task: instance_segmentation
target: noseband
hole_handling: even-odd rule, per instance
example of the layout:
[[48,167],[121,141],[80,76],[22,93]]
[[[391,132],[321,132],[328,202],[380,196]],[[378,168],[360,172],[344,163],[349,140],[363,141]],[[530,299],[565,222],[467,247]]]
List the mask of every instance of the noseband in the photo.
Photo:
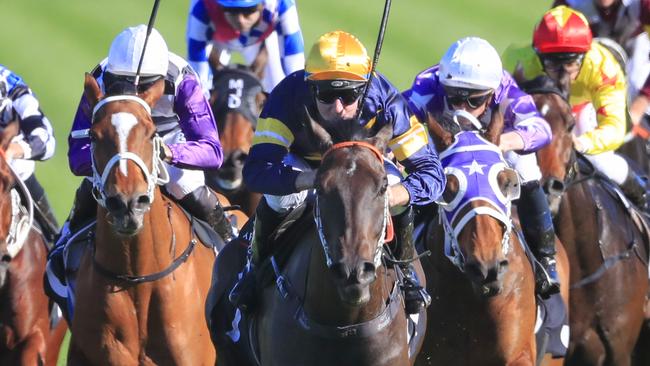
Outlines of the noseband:
[[[381,265],[381,261],[383,250],[383,244],[392,240],[394,236],[394,232],[391,225],[389,224],[390,220],[388,193],[384,193],[384,211],[381,234],[375,252],[374,259],[374,263],[377,269]],[[320,195],[316,194],[314,210],[314,218],[317,231],[325,256],[327,266],[331,267],[333,263],[329,249],[329,245],[323,231],[323,225],[320,211],[319,196]],[[322,161],[324,161],[327,155],[333,151],[338,149],[350,147],[362,147],[370,150],[383,166],[383,155],[376,147],[368,143],[360,141],[349,141],[335,144],[331,147],[323,154]]]
[[[160,156],[160,152],[162,145],[162,140],[157,134],[153,139],[152,143],[153,147],[152,157],[153,161],[153,168],[150,173],[146,164],[137,154],[127,151],[119,152],[112,157],[107,163],[102,174],[98,172],[94,156],[95,143],[91,141],[91,164],[93,172],[92,180],[93,186],[93,195],[100,206],[107,208],[105,203],[107,196],[105,189],[105,185],[109,175],[115,165],[121,161],[126,160],[131,160],[141,169],[147,182],[147,195],[151,204],[154,198],[155,185],[163,185],[169,182],[169,175],[165,165]],[[144,100],[136,96],[130,95],[109,96],[102,100],[94,107],[93,111],[92,120],[94,121],[96,113],[105,105],[111,102],[118,101],[132,101],[141,105],[150,116],[151,114],[151,108]]]

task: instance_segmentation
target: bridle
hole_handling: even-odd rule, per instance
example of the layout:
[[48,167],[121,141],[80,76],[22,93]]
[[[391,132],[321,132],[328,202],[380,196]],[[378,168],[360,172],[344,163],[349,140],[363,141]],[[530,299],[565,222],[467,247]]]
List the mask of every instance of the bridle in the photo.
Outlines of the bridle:
[[[104,168],[103,173],[99,173],[94,156],[95,143],[91,140],[91,163],[93,174],[91,180],[93,184],[93,195],[100,206],[106,208],[106,203],[107,195],[105,189],[106,182],[114,166],[122,160],[131,160],[141,169],[147,182],[147,189],[146,193],[149,199],[149,203],[153,203],[154,197],[155,185],[163,185],[169,182],[169,174],[163,161],[160,157],[160,151],[162,147],[162,139],[157,135],[153,137],[152,146],[152,150],[153,167],[151,173],[143,160],[137,154],[127,151],[117,153],[109,160]],[[96,113],[106,104],[117,101],[132,101],[141,105],[150,117],[151,113],[151,107],[142,99],[133,95],[118,95],[108,97],[100,101],[93,109],[92,120],[94,121]]]
[[[394,232],[392,227],[389,210],[388,193],[384,193],[384,213],[382,221],[382,228],[380,237],[378,241],[374,256],[374,264],[378,269],[382,262],[383,244],[392,240],[394,236]],[[316,193],[314,209],[314,219],[317,231],[325,256],[327,267],[330,269],[333,263],[328,242],[323,231],[323,226],[318,194]],[[327,155],[333,151],[343,148],[354,147],[361,147],[370,150],[380,162],[383,168],[383,155],[376,147],[369,143],[360,141],[348,141],[335,144],[328,149],[322,156],[322,161],[324,161]]]
[[[20,251],[24,245],[34,222],[34,215],[33,200],[31,195],[25,184],[20,178],[7,159],[5,153],[4,149],[0,149],[0,157],[5,160],[9,169],[15,180],[17,188],[12,188],[10,192],[11,200],[11,220],[6,241],[8,255],[13,259]],[[21,204],[22,200],[21,195],[18,190],[22,191],[22,196],[26,200],[25,205]]]

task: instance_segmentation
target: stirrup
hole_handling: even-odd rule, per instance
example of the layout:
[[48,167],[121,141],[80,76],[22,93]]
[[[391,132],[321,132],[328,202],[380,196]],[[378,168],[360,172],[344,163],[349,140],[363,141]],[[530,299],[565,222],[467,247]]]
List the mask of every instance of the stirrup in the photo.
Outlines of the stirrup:
[[556,262],[554,258],[544,257],[539,261],[541,265],[536,275],[536,292],[544,298],[547,298],[554,294],[558,293],[560,290],[560,283],[558,278],[558,274],[556,270]]
[[409,268],[403,269],[403,278],[401,288],[403,292],[404,296],[405,311],[408,315],[417,314],[424,308],[428,307],[431,303],[431,297],[426,290],[421,286],[413,269],[409,264]]

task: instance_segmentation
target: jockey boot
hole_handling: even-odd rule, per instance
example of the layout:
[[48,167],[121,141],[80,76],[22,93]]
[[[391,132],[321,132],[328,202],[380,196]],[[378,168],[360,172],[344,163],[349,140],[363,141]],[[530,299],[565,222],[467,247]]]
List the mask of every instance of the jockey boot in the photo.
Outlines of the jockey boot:
[[268,242],[270,236],[281,222],[285,215],[279,213],[272,209],[267,203],[265,198],[262,198],[259,203],[256,209],[253,236],[250,245],[248,263],[240,275],[239,279],[232,289],[229,294],[229,301],[235,306],[245,313],[251,313],[255,309],[257,293],[256,288],[256,279],[257,269],[266,259],[270,253]]
[[53,212],[44,190],[36,178],[34,174],[29,177],[24,182],[29,191],[33,201],[34,207],[34,215],[41,227],[44,236],[47,242],[51,245],[54,241],[59,231],[59,226],[56,218]]
[[207,186],[202,186],[189,193],[179,200],[180,205],[189,211],[195,217],[208,223],[217,234],[227,243],[232,240],[234,235],[233,230],[217,197]]
[[637,174],[630,168],[628,170],[628,174],[624,182],[619,186],[627,198],[640,209],[643,211],[648,211],[648,200],[647,183],[646,178],[641,176]]
[[535,271],[536,283],[536,292],[545,298],[553,294],[558,293],[560,285],[556,268],[555,253],[556,255],[555,242],[555,234],[550,210],[547,199],[538,181],[530,181],[521,185],[521,195],[517,205],[521,227],[525,238],[535,256],[541,265],[541,271]]
[[404,294],[405,310],[407,314],[418,314],[422,308],[429,306],[431,302],[431,297],[421,285],[412,262],[417,257],[417,253],[413,239],[413,208],[409,206],[406,211],[396,216],[392,216],[396,238],[396,258],[400,261],[398,265],[403,274],[403,278],[402,289]]
[[93,185],[89,179],[83,179],[75,194],[75,198],[71,209],[68,218],[59,232],[54,241],[55,244],[53,249],[65,245],[72,234],[73,234],[83,227],[88,221],[96,216],[97,207],[97,203],[92,194]]

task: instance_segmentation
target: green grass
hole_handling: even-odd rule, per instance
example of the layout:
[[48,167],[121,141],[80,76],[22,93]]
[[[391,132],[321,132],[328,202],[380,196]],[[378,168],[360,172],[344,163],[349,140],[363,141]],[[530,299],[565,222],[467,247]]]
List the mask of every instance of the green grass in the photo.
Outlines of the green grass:
[[[53,123],[56,131],[57,149],[53,159],[37,165],[37,175],[45,187],[60,220],[67,216],[79,178],[71,176],[67,163],[67,137],[83,86],[83,74],[106,56],[112,38],[125,27],[147,22],[153,1],[129,0],[96,1],[82,0],[0,0],[1,17],[0,24],[0,62],[23,77],[40,99],[43,109]],[[486,38],[501,52],[509,43],[529,40],[535,23],[552,1],[489,0],[394,0],[384,45],[378,67],[400,89],[406,89],[417,72],[437,62],[450,44],[460,37],[474,35]],[[357,35],[372,53],[375,42],[384,2],[377,0],[296,0],[307,49],[321,33],[341,28]],[[185,35],[188,1],[167,1],[161,2],[156,25],[166,39],[172,51],[185,56]]]

